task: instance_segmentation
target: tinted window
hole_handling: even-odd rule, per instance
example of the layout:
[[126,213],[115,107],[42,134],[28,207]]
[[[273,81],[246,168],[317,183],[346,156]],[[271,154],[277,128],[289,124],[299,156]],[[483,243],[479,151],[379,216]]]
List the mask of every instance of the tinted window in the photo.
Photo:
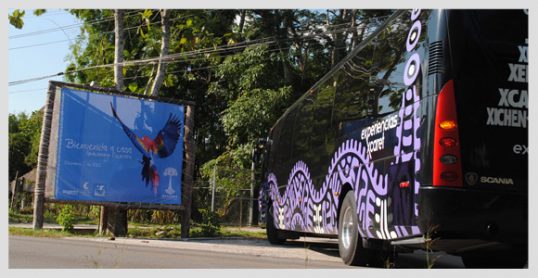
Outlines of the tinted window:
[[293,132],[293,125],[295,120],[296,110],[292,110],[276,125],[273,131],[272,138],[273,141],[271,147],[269,159],[270,159],[269,169],[276,175],[278,182],[280,186],[286,185],[291,163],[290,157],[291,153],[291,147]]

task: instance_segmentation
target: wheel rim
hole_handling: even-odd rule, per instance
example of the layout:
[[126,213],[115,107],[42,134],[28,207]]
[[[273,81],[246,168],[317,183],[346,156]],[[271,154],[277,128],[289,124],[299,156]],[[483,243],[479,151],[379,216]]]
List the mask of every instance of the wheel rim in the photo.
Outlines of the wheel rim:
[[353,238],[353,218],[351,209],[348,206],[345,211],[343,216],[342,223],[342,229],[341,233],[342,237],[342,241],[343,247],[347,249],[351,246],[351,242]]

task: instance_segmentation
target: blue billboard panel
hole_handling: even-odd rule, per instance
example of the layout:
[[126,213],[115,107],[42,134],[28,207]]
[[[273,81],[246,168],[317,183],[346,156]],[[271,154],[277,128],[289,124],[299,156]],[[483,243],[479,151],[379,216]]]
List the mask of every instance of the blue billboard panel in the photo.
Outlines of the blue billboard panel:
[[184,106],[180,105],[124,96],[95,93],[63,88],[62,92],[58,138],[56,180],[54,196],[55,200],[103,202],[115,202],[181,205],[181,181],[182,173]]

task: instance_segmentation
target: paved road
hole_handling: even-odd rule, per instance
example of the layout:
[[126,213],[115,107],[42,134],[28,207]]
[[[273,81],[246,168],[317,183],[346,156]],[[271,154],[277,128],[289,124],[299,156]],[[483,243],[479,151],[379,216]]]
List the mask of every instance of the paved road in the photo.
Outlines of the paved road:
[[190,242],[183,242],[186,248],[176,248],[177,241],[166,248],[166,242],[134,241],[129,243],[124,240],[108,241],[39,238],[29,237],[9,236],[9,268],[173,268],[186,269],[237,268],[342,268],[347,267],[337,260],[307,260],[295,257],[280,257],[257,255],[224,252],[227,248],[215,248],[214,244],[205,244],[195,243],[199,250],[194,250],[194,245]]
[[[172,241],[160,240],[147,240],[118,238],[114,241],[104,239],[86,238],[79,238],[59,239],[9,236],[9,268],[164,268],[192,269],[231,268],[252,268],[256,269],[267,268],[277,269],[328,268],[349,268],[341,260],[338,255],[338,248],[334,240],[304,239],[291,242],[283,246],[271,246],[264,240],[243,240],[245,239]],[[413,254],[404,254],[400,255],[394,267],[399,268],[426,268],[426,255],[418,251]],[[459,257],[440,254],[434,254],[438,257],[434,268],[462,268],[463,265]]]

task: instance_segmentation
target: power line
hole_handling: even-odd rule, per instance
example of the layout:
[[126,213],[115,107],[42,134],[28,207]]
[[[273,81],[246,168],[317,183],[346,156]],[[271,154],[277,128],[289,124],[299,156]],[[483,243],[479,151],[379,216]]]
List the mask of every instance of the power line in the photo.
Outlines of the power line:
[[[36,31],[33,33],[40,32],[42,33],[35,34],[29,33],[11,36],[10,39],[17,38],[21,36],[26,36],[37,35],[46,33],[50,32],[63,31],[66,29],[71,29],[78,26],[82,26],[84,23],[78,23],[76,24],[63,26],[59,26],[56,28],[42,30]],[[71,40],[62,40],[60,41],[48,42],[44,43],[28,45],[20,46],[11,48],[8,50],[13,50],[29,48],[70,41]],[[352,24],[349,22],[333,25],[324,25],[319,28],[326,28],[325,32],[330,33],[336,31],[336,27]],[[141,27],[145,26],[152,25],[159,23],[161,21],[157,21],[147,24],[145,23],[135,26],[124,28],[125,31],[127,31]],[[101,22],[112,20],[115,19],[112,17],[88,22],[85,23],[91,26]],[[133,11],[126,16],[126,18],[137,15],[138,11]],[[101,32],[102,35],[114,33],[114,31]],[[177,18],[170,21],[172,23],[180,19],[181,18]],[[375,18],[377,19],[386,17],[388,16],[380,16]]]
[[58,72],[60,73],[50,75],[33,78],[28,79],[9,82],[9,86],[20,85],[20,84],[29,83],[29,82],[41,80],[64,75],[64,72]]
[[[57,27],[53,28],[39,30],[31,32],[15,35],[10,36],[7,38],[12,39],[16,39],[24,37],[39,35],[54,32],[60,31],[68,29],[71,29],[85,25],[93,25],[104,22],[114,20],[114,16],[110,17],[109,17],[97,20],[90,21],[67,25]],[[139,11],[133,11],[133,12],[125,14],[125,18],[131,17],[136,15]]]
[[15,91],[10,91],[9,94],[14,94],[26,92],[41,91],[45,91],[49,88],[36,88],[32,89],[28,89]]
[[[68,42],[71,40],[57,40],[59,41],[54,41],[36,44],[19,46],[10,48],[7,50],[14,50],[21,49],[30,48],[60,43],[64,42]],[[126,31],[139,28],[140,27],[146,26],[149,24],[143,24],[135,26],[129,27],[128,27],[124,29]],[[329,30],[323,32],[331,33],[336,31],[339,29],[333,29]],[[109,32],[104,32],[100,34],[105,34],[114,33],[114,31],[107,31]],[[157,23],[159,22],[153,22],[148,25],[152,25]],[[348,25],[351,23],[345,23],[343,24],[338,24],[341,25]],[[339,25],[334,25],[330,27],[337,26]]]
[[[11,48],[8,50],[14,50],[28,48],[37,47],[52,44],[71,41],[69,40],[60,40],[58,41],[48,42],[44,43],[28,45],[25,45]],[[160,23],[160,21],[157,21],[153,22],[148,23],[150,24],[144,23],[138,25],[124,28],[124,31],[128,31],[142,27],[155,24]],[[107,34],[111,34],[115,32],[114,30],[110,31],[102,32],[99,34],[103,35]],[[171,23],[180,20],[180,18],[175,18],[177,19],[170,20]],[[54,32],[57,31],[61,31],[59,30],[55,30]]]
[[64,42],[68,42],[71,40],[57,40],[59,41],[54,41],[37,44],[28,45],[16,47],[10,48],[7,50],[15,50],[19,49],[30,48],[47,45],[60,43]]
[[[232,46],[225,45],[214,48],[208,48],[173,54],[168,55],[164,57],[157,57],[127,61],[120,63],[115,63],[91,66],[84,68],[72,70],[65,72],[59,72],[57,74],[9,82],[9,86],[12,86],[62,75],[99,68],[110,67],[117,65],[129,66],[152,63],[159,61],[167,63],[174,61],[183,57],[184,61],[189,61],[184,58],[191,56],[205,54],[217,53],[225,51],[229,51],[248,47],[249,46],[268,44],[279,42],[284,42],[297,39],[295,38],[290,38],[283,40],[278,40],[266,41],[274,37],[269,37],[251,41],[238,43]],[[317,37],[327,33],[335,33],[336,29],[333,29],[302,37],[303,39],[311,37]],[[339,32],[344,32],[344,31],[357,28],[358,27],[350,27],[348,28],[341,28]]]

